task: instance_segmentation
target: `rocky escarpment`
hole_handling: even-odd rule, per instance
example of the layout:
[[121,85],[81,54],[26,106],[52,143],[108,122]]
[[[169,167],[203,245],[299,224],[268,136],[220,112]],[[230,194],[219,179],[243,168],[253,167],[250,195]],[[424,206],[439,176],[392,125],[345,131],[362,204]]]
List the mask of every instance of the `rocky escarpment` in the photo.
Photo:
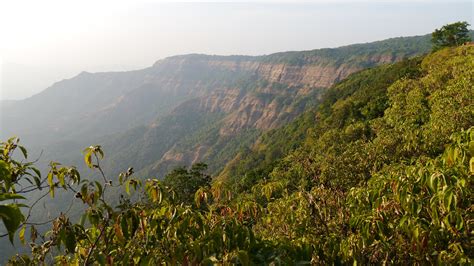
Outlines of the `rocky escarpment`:
[[[223,69],[237,73],[246,78],[252,77],[256,86],[249,90],[241,87],[231,86],[224,86],[201,97],[201,107],[204,112],[224,112],[230,115],[225,120],[225,125],[221,131],[222,135],[236,134],[242,129],[253,127],[264,130],[274,128],[286,120],[280,117],[291,116],[300,110],[289,107],[288,103],[299,97],[305,97],[314,92],[328,87],[351,74],[364,68],[356,64],[328,64],[327,60],[318,61],[313,58],[311,65],[296,66],[289,64],[259,62],[256,58],[232,61],[223,56],[222,60],[212,57],[195,55],[190,57],[179,57],[167,59],[166,65],[179,69],[187,68],[191,65],[206,65],[208,70]],[[378,65],[400,59],[389,56],[375,55],[365,59],[367,65]],[[199,82],[192,87],[199,87]]]
[[279,126],[293,120],[297,115],[303,112],[308,105],[315,102],[321,93],[326,88],[369,65],[379,65],[400,60],[404,57],[395,57],[390,54],[378,55],[366,56],[362,60],[365,64],[356,64],[331,62],[324,58],[319,61],[313,58],[310,65],[296,65],[289,63],[275,63],[248,61],[231,62],[227,61],[220,62],[212,61],[211,65],[223,67],[233,70],[240,69],[249,74],[252,79],[252,86],[233,87],[218,90],[199,98],[199,108],[201,112],[214,113],[223,113],[224,115],[219,121],[215,121],[215,127],[212,133],[213,141],[200,141],[177,145],[173,145],[152,168],[152,172],[164,173],[175,165],[187,165],[201,161],[216,161],[215,146],[222,146],[223,142],[236,138],[249,130],[256,130],[261,133]]

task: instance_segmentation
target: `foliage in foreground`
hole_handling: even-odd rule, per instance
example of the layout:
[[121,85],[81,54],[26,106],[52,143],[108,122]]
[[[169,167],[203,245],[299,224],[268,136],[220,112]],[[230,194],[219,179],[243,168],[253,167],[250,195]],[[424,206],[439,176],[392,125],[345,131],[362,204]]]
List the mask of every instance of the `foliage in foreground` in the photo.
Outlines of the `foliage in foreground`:
[[[250,198],[235,203],[229,202],[233,194],[217,184],[196,191],[194,203],[187,205],[175,198],[173,188],[156,179],[141,181],[123,175],[122,185],[135,187],[144,198],[138,202],[123,201],[113,208],[102,200],[105,190],[97,182],[84,184],[77,196],[89,207],[83,216],[88,220],[73,224],[65,215],[54,220],[52,230],[39,239],[33,226],[24,221],[22,228],[28,227],[31,234],[32,255],[12,258],[11,264],[39,263],[55,261],[56,263],[141,264],[171,263],[176,264],[229,262],[247,265],[251,263],[334,262],[400,262],[404,261],[459,262],[467,263],[473,254],[469,236],[472,226],[472,176],[474,172],[474,128],[453,135],[451,142],[443,154],[434,159],[420,160],[411,165],[399,164],[388,167],[369,181],[368,188],[355,188],[346,193],[320,185],[308,191],[299,191],[292,193],[275,182],[261,183],[263,205]],[[62,182],[58,179],[53,178],[54,185]],[[20,234],[23,241],[25,232],[21,228]],[[277,193],[282,193],[282,197],[274,198]],[[98,146],[93,149],[100,153]]]
[[[406,66],[406,73],[393,82],[387,75],[388,85],[373,91],[362,82],[355,82],[351,91],[333,91],[324,97],[332,97],[331,104],[323,105],[316,113],[320,122],[307,130],[309,134],[299,147],[275,164],[268,174],[257,175],[245,186],[224,180],[210,183],[203,164],[174,171],[162,181],[157,179],[137,180],[131,168],[112,181],[103,171],[101,165],[104,155],[99,145],[85,149],[85,163],[100,173],[101,180],[84,180],[74,168],[52,163],[47,177],[42,177],[32,164],[14,160],[13,153],[19,148],[26,158],[26,151],[13,139],[0,145],[1,198],[0,214],[11,240],[17,230],[22,242],[29,242],[33,253],[12,258],[10,264],[35,264],[55,262],[59,264],[202,264],[223,263],[248,264],[337,263],[472,263],[473,199],[474,153],[474,46],[465,46],[442,50]],[[22,208],[25,201],[20,195],[39,188],[47,195],[53,196],[58,189],[69,191],[86,207],[81,221],[73,221],[65,215],[58,216],[47,233],[38,232]],[[113,204],[108,196],[121,193],[120,202]]]

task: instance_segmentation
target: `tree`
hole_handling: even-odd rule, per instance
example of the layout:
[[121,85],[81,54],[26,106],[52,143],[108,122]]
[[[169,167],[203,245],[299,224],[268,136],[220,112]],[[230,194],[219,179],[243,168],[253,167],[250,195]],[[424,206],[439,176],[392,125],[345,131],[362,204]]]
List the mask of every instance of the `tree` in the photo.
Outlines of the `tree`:
[[465,22],[458,22],[446,25],[439,29],[437,29],[432,33],[432,37],[431,41],[433,44],[433,50],[435,51],[440,49],[444,47],[458,46],[464,43],[471,41],[468,28],[467,28],[470,24],[464,21]]
[[167,175],[163,181],[163,184],[170,187],[174,192],[178,202],[182,202],[188,204],[192,204],[194,201],[194,195],[200,187],[209,187],[211,182],[211,177],[203,172],[207,170],[207,165],[203,163],[197,163],[192,166],[189,170],[183,167],[176,168]]

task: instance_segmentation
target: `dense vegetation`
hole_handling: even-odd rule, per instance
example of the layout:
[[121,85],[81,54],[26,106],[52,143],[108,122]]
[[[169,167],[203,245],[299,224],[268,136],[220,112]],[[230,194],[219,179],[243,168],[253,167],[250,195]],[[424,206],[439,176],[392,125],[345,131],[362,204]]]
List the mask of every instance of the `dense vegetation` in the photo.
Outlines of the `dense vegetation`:
[[[257,148],[240,154],[238,160],[218,179],[211,180],[204,164],[197,164],[190,168],[179,168],[169,173],[163,180],[137,178],[132,168],[115,178],[106,174],[102,166],[105,155],[100,146],[92,146],[83,151],[85,163],[101,177],[97,180],[84,180],[75,168],[52,163],[48,174],[44,176],[30,163],[19,159],[28,155],[26,149],[18,145],[18,139],[12,139],[0,145],[0,202],[0,214],[12,242],[17,231],[22,242],[31,244],[31,255],[18,255],[9,261],[13,264],[35,264],[54,261],[59,264],[197,264],[230,263],[242,264],[343,263],[453,263],[470,264],[474,255],[472,242],[474,167],[474,46],[466,45],[455,48],[445,48],[426,56],[359,72],[328,90],[321,100],[321,104],[283,128],[268,133]],[[36,188],[53,198],[59,190],[72,193],[85,206],[82,218],[78,222],[63,214],[51,221],[51,231],[40,233],[24,208],[33,208],[35,203],[25,207],[23,195]],[[116,202],[110,196],[119,194],[121,199]]]
[[462,44],[467,43],[471,41],[471,37],[469,36],[469,32],[468,27],[470,24],[464,21],[465,22],[458,22],[446,25],[439,29],[436,29],[432,34],[433,50],[437,50],[445,47],[458,46]]
[[430,38],[429,34],[421,36],[393,38],[368,44],[360,44],[350,45],[334,49],[329,48],[325,49],[313,50],[301,52],[286,52],[273,54],[261,59],[266,62],[272,62],[285,63],[293,65],[301,65],[313,63],[313,59],[317,58],[329,65],[336,66],[343,64],[349,64],[368,67],[373,65],[368,64],[365,59],[372,56],[400,57],[404,58],[419,55],[421,51],[429,51],[431,47]]

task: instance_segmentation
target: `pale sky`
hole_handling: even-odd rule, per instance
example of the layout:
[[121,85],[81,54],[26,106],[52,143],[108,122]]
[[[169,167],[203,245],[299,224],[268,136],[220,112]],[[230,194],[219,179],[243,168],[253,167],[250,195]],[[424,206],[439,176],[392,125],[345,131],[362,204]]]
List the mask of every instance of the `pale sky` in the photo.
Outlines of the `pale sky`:
[[0,95],[0,99],[21,99],[39,92],[59,80],[72,77],[82,71],[118,71],[145,68],[162,58],[178,54],[199,53],[228,55],[234,54],[258,55],[291,50],[305,50],[379,40],[392,37],[418,35],[429,33],[445,24],[457,21],[467,21],[472,24],[474,11],[472,1],[393,1],[389,0],[369,1],[322,1],[288,2],[262,1],[251,3],[245,1],[218,3],[192,1],[184,3],[144,0],[132,1],[98,1],[0,0]]

